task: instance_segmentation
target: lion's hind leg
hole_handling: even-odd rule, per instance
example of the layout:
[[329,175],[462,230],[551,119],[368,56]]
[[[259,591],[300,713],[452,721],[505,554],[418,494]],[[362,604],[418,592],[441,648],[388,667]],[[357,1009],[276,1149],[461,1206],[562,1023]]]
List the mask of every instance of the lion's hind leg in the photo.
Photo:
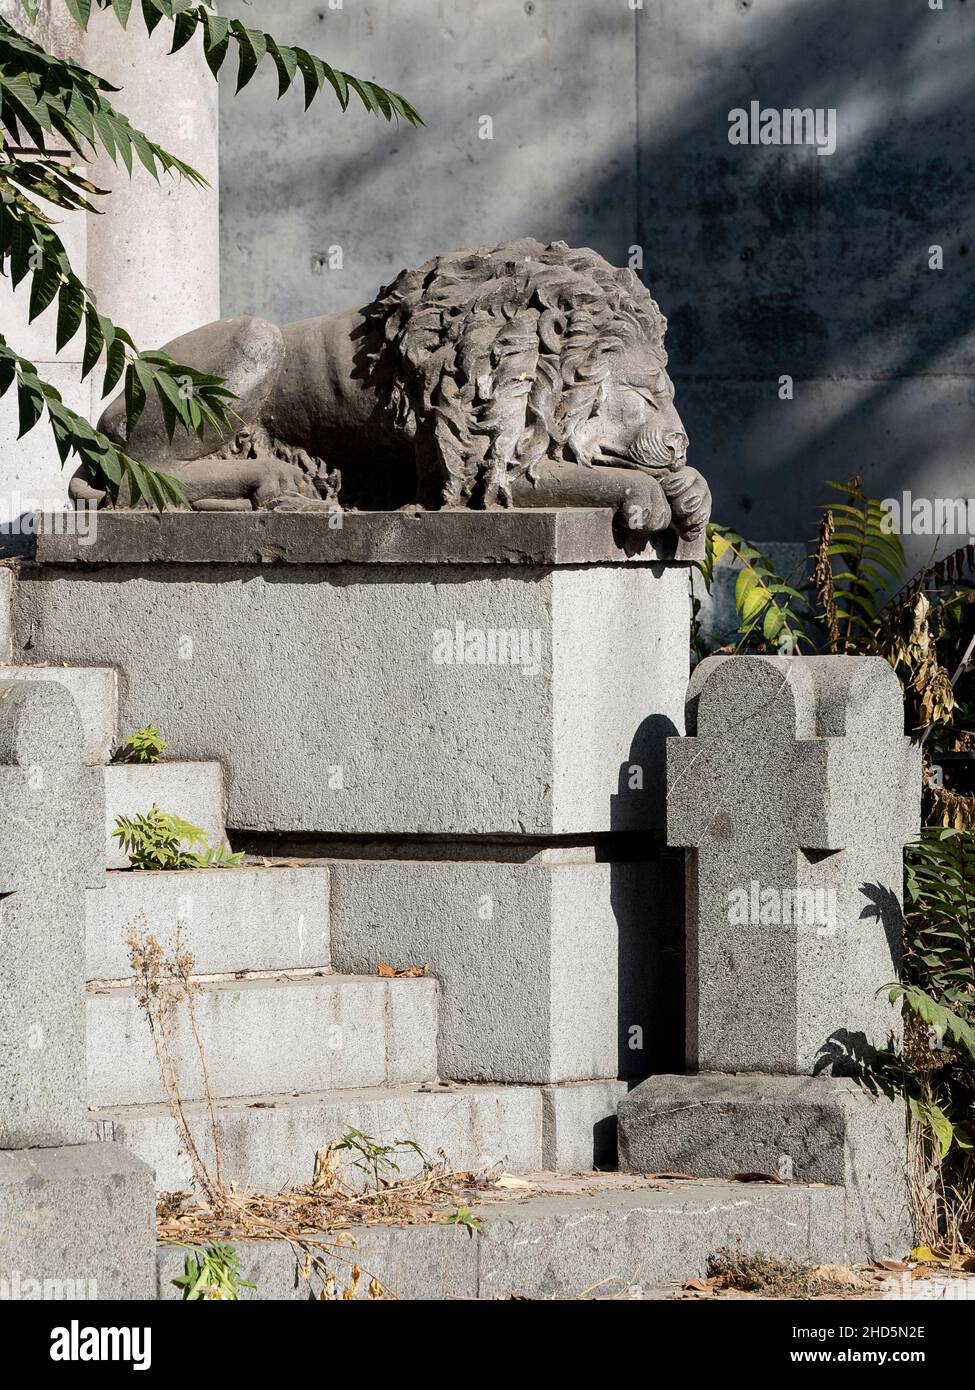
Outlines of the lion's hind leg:
[[[268,398],[276,383],[284,361],[285,347],[281,329],[264,319],[249,317],[216,321],[168,343],[161,349],[176,362],[222,378],[238,399],[231,402],[233,427],[222,434],[207,427],[202,438],[178,427],[170,442],[160,401],[153,393],[147,400],[142,414],[130,432],[127,425],[124,392],[111,402],[99,419],[99,429],[138,462],[179,477],[187,465],[204,459],[214,465],[210,473],[219,484],[213,495],[226,501],[254,496],[253,461],[227,457],[236,437],[242,430],[258,430]],[[89,500],[100,495],[78,474],[71,483],[71,496]],[[236,490],[233,480],[235,471],[240,478]],[[225,466],[215,467],[219,459]]]

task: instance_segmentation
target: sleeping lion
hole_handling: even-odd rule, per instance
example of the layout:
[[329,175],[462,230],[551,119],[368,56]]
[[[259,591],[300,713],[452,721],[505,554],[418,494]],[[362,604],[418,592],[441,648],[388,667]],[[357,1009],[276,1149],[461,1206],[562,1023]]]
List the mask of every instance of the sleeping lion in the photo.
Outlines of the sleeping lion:
[[[541,507],[611,507],[626,531],[648,535],[674,530],[679,553],[690,553],[703,534],[711,506],[707,484],[686,462],[687,438],[674,404],[664,345],[666,321],[646,288],[630,270],[615,269],[593,251],[526,239],[445,254],[401,274],[366,307],[280,326],[252,316],[219,321],[176,339],[164,348],[175,360],[222,377],[237,395],[238,428],[232,438],[178,432],[170,444],[158,402],[150,401],[129,437],[121,395],[104,412],[99,427],[136,459],[177,476],[194,509],[351,509]],[[89,500],[102,497],[76,474],[71,495]]]

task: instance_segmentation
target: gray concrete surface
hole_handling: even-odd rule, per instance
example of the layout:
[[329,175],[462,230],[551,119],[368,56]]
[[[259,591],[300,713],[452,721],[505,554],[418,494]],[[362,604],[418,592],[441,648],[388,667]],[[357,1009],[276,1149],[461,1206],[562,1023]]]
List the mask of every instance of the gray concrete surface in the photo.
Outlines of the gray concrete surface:
[[903,1102],[870,1092],[847,1078],[703,1074],[692,1076],[655,1076],[644,1082],[619,1103],[620,1168],[633,1172],[678,1171],[709,1178],[727,1179],[739,1173],[766,1173],[790,1182],[842,1185],[847,1189],[850,1221],[858,1224],[872,1259],[911,1244],[912,1226],[907,1190],[906,1131]]
[[[105,77],[114,86],[113,101],[138,129],[199,170],[212,186],[197,189],[181,178],[164,174],[155,180],[136,158],[131,175],[104,155],[80,171],[112,196],[95,200],[100,216],[52,211],[74,269],[94,293],[100,310],[128,331],[140,349],[156,348],[182,331],[219,315],[219,282],[217,89],[197,42],[168,57],[172,26],[163,23],[150,39],[142,23],[131,23],[124,32],[113,15],[94,7],[87,33],[83,33],[58,0],[41,0],[36,26],[31,25],[18,0],[0,0],[3,17],[58,53]],[[18,442],[16,392],[0,399],[0,507],[14,514],[58,506],[66,499],[71,467],[63,468],[46,418]],[[87,418],[98,418],[101,372],[79,380],[84,336],[81,332],[57,354],[54,340],[57,309],[52,308],[28,325],[26,307],[29,283],[12,293],[0,288],[0,327],[14,349],[33,361],[69,406]],[[6,533],[0,516],[0,553],[27,553],[29,537]]]
[[629,1088],[626,1080],[579,1082],[542,1088],[543,1168],[557,1172],[584,1171],[594,1167],[616,1168],[617,1162],[617,1107]]
[[[417,1085],[348,1089],[316,1093],[264,1094],[217,1101],[225,1175],[245,1187],[270,1191],[311,1176],[315,1150],[341,1137],[350,1126],[388,1143],[411,1139],[431,1158],[442,1150],[451,1168],[481,1172],[500,1169],[517,1173],[544,1169],[556,1172],[585,1172],[597,1165],[616,1165],[616,1105],[628,1089],[625,1082],[584,1082],[555,1086],[482,1085],[430,1082]],[[90,1112],[95,1137],[121,1143],[153,1168],[158,1190],[180,1190],[192,1184],[192,1169],[179,1147],[169,1108],[159,1103],[104,1107]],[[184,1108],[205,1161],[211,1158],[208,1118],[204,1101],[189,1101]],[[404,1174],[417,1170],[420,1161],[404,1153],[397,1159]]]
[[66,685],[51,681],[4,681],[0,674],[0,1162],[0,1299],[151,1298],[154,1233],[152,1175],[145,1165],[115,1146],[83,1142],[91,1131],[85,1107],[84,907],[86,890],[95,898],[105,878],[102,843],[104,785],[101,769],[82,765],[84,734],[78,709]]
[[66,688],[74,701],[81,719],[83,736],[80,761],[88,765],[101,765],[108,763],[113,751],[117,732],[118,674],[113,668],[92,668],[55,665],[41,666],[4,666],[0,667],[0,680],[51,681]]
[[[106,865],[108,869],[129,869],[129,857],[112,834],[118,816],[134,817],[148,812],[155,803],[161,811],[173,814],[206,831],[210,847],[217,848],[225,839],[226,809],[223,767],[216,761],[172,761],[153,764],[114,764],[104,768]],[[125,727],[136,728],[155,721],[150,713],[144,718],[125,721]]]
[[[224,1174],[244,1188],[273,1192],[290,1183],[311,1180],[316,1150],[340,1139],[350,1126],[387,1144],[409,1139],[434,1160],[441,1149],[452,1169],[530,1171],[542,1167],[542,1092],[531,1087],[441,1087],[437,1082],[419,1086],[356,1088],[310,1094],[265,1094],[218,1102]],[[97,1138],[116,1140],[153,1167],[158,1190],[181,1190],[192,1184],[191,1168],[178,1146],[174,1125],[165,1104],[114,1107],[91,1112]],[[204,1102],[189,1102],[185,1110],[205,1161],[211,1158],[208,1119]],[[406,1177],[420,1171],[422,1163],[414,1154],[403,1151],[396,1160]]]
[[[433,979],[311,975],[204,983],[194,1001],[213,1095],[227,1097],[267,1092],[304,1091],[420,1082],[436,1077],[437,984]],[[95,1107],[162,1101],[165,1097],[148,1025],[131,987],[89,987],[87,998],[88,1103]],[[182,1095],[190,1099],[204,1096],[197,1051],[185,1005],[178,1007],[172,1020],[172,1047]]]
[[[112,191],[101,216],[89,218],[88,281],[98,296],[99,308],[126,327],[141,348],[154,348],[218,314],[220,274],[218,234],[218,91],[197,39],[169,57],[173,29],[164,21],[150,38],[142,23],[133,22],[123,31],[113,15],[94,9],[80,60],[121,89],[114,100],[133,122],[171,153],[191,164],[211,185],[198,189],[183,179],[162,175],[157,181],[135,161],[132,176],[103,157],[94,164],[91,175],[99,187]],[[97,417],[99,393],[93,389],[93,408]]]
[[71,1146],[0,1151],[0,1300],[137,1300],[154,1298],[155,1205],[151,1169],[116,1144],[87,1143]]
[[119,980],[132,975],[126,939],[133,929],[154,934],[164,946],[172,946],[179,925],[184,948],[194,956],[193,974],[232,974],[236,972],[329,967],[328,872],[322,868],[241,868],[236,869],[114,872],[107,874],[105,890],[87,894],[87,945],[85,971],[88,980]]
[[[663,534],[638,543],[634,536],[618,536],[613,509],[607,506],[500,510],[487,512],[468,510],[429,512],[324,512],[252,511],[233,513],[98,512],[96,532],[84,542],[56,527],[57,517],[42,517],[31,553],[39,564],[83,566],[137,564],[317,565],[364,564],[386,566],[488,565],[563,566],[630,563],[638,565],[673,559],[673,537]],[[701,547],[684,542],[688,560],[699,556]]]
[[0,662],[5,663],[9,661],[12,649],[11,608],[14,579],[12,567],[0,565]]
[[[670,320],[671,372],[691,441],[690,462],[709,478],[717,517],[757,540],[807,540],[828,479],[859,471],[872,495],[967,496],[973,409],[972,89],[965,60],[975,24],[972,6],[948,0],[942,11],[915,0],[696,0],[647,0],[637,9],[619,0],[386,0],[334,10],[312,0],[280,0],[255,6],[225,0],[226,10],[406,93],[423,112],[426,128],[388,130],[354,108],[343,118],[329,102],[303,116],[297,92],[276,104],[273,72],[259,78],[239,96],[221,87],[222,313],[259,313],[280,321],[362,304],[399,271],[445,249],[522,234],[589,245],[621,265],[640,247],[645,279]],[[732,146],[728,113],[753,101],[772,107],[836,109],[837,152],[822,157],[810,146]],[[944,270],[928,269],[930,246],[943,246]],[[782,375],[794,378],[794,399],[778,398]],[[485,114],[493,119],[492,139],[480,139]]]
[[0,673],[0,1034],[0,1149],[79,1143],[86,1135],[83,1113],[85,1016],[83,994],[84,894],[104,883],[104,867],[99,855],[102,814],[101,771],[81,766],[82,726],[74,701],[64,686],[51,682],[4,682]]
[[[709,1259],[722,1245],[817,1262],[845,1262],[859,1257],[856,1236],[851,1244],[845,1229],[844,1195],[841,1189],[714,1183],[635,1184],[637,1191],[608,1183],[600,1190],[598,1178],[592,1190],[541,1193],[473,1207],[484,1223],[481,1234],[441,1225],[355,1227],[355,1245],[324,1259],[341,1285],[348,1283],[349,1262],[359,1263],[365,1276],[377,1276],[399,1299],[490,1298],[516,1296],[540,1299],[621,1296],[636,1299],[668,1282],[706,1274]],[[264,1242],[243,1242],[238,1245],[244,1276],[258,1286],[246,1299],[304,1300],[316,1295],[321,1283],[303,1281],[291,1250]],[[169,1281],[182,1270],[184,1252],[159,1247],[159,1297],[178,1297]]]
[[879,991],[896,978],[902,950],[902,846],[917,835],[920,824],[920,751],[903,736],[902,692],[897,677],[881,658],[828,657],[785,658],[713,657],[696,667],[688,690],[687,738],[668,741],[668,840],[696,850],[688,859],[687,1019],[689,1069],[805,1074],[828,1065],[847,1071],[869,1063],[870,1049],[883,1048],[899,1020]]
[[[689,611],[686,566],[617,564],[556,568],[517,564],[462,566],[130,566],[82,568],[32,567],[16,585],[16,654],[30,641],[30,659],[109,664],[126,672],[119,717],[124,728],[152,722],[164,731],[175,759],[221,757],[228,772],[228,826],[244,830],[357,834],[579,834],[663,825],[663,740],[679,730],[687,677]],[[517,661],[501,661],[496,634],[517,632]],[[193,818],[193,805],[168,807]]]
[[680,1047],[682,982],[676,948],[680,940],[683,906],[681,863],[672,858],[660,862],[582,863],[537,861],[522,865],[477,861],[427,862],[335,861],[331,864],[333,965],[341,971],[367,973],[381,960],[398,968],[427,963],[442,985],[439,1036],[440,1075],[458,1080],[543,1083],[643,1075],[668,1066]]
[[[61,507],[67,497],[68,474],[62,464],[46,417],[20,440],[17,395],[15,388],[0,398],[0,554],[28,554],[31,542],[19,518],[36,509]],[[87,418],[91,411],[92,379],[80,380],[84,337],[80,332],[58,352],[56,345],[57,307],[53,306],[29,323],[30,275],[14,290],[7,275],[0,281],[0,330],[14,351],[36,364],[41,376],[58,390],[66,404]],[[81,32],[59,0],[43,0],[35,26],[31,26],[19,0],[0,0],[0,17],[30,35],[60,56],[80,56]],[[88,266],[89,224],[84,213],[68,213],[40,201],[42,212],[55,221],[56,229],[74,268],[84,277]],[[74,156],[72,162],[84,176],[91,173]],[[66,144],[54,135],[53,148],[67,151]]]

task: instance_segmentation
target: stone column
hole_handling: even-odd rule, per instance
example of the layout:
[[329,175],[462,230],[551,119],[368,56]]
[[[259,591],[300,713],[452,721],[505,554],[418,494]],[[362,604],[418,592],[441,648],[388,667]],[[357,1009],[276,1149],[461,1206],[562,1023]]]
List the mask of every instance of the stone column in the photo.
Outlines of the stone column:
[[150,39],[139,16],[134,13],[125,31],[110,13],[95,10],[83,45],[86,65],[122,90],[112,100],[138,129],[201,172],[211,183],[210,189],[198,189],[175,176],[162,175],[157,183],[136,159],[130,179],[124,167],[102,158],[92,168],[92,179],[111,193],[102,216],[89,218],[88,277],[102,310],[130,331],[139,348],[157,348],[170,339],[219,317],[218,129],[218,87],[202,56],[202,45],[197,38],[171,57],[172,25],[163,20]]
[[[156,348],[186,331],[219,317],[218,128],[217,85],[203,60],[201,43],[193,41],[176,55],[167,56],[173,27],[164,20],[150,39],[136,9],[124,31],[112,13],[94,9],[86,34],[71,19],[61,0],[46,0],[33,27],[17,0],[0,0],[0,15],[58,55],[76,60],[122,89],[112,100],[137,128],[203,173],[213,187],[202,190],[168,174],[156,182],[135,158],[131,179],[123,166],[101,157],[85,172],[112,195],[97,202],[105,210],[97,216],[54,211],[59,233],[76,271],[94,292],[100,309],[126,328],[140,348]],[[19,441],[16,392],[0,398],[0,553],[18,553],[26,547],[3,535],[3,524],[29,511],[57,509],[65,502],[71,467],[63,470],[46,418]],[[61,353],[55,353],[56,304],[28,326],[29,276],[13,294],[6,280],[0,281],[0,332],[58,388],[69,407],[94,420],[102,409],[99,369],[84,382],[79,379],[84,340],[80,332]]]
[[678,1170],[715,1178],[749,1170],[795,1181],[841,1183],[858,1194],[860,1227],[869,1243],[900,1239],[905,1205],[902,1108],[878,1095],[868,1073],[876,1049],[898,1032],[898,1017],[878,992],[898,975],[902,914],[903,845],[919,831],[920,752],[904,735],[900,685],[890,666],[880,658],[721,657],[702,662],[689,684],[685,737],[668,743],[668,840],[687,849],[687,1075],[654,1077],[632,1092],[619,1106],[621,1164],[632,1171]]
[[[59,509],[67,497],[68,472],[63,469],[47,420],[43,419],[20,441],[17,394],[11,389],[0,400],[0,554],[18,553],[29,548],[30,540],[20,538],[19,518],[27,512]],[[0,278],[0,329],[12,348],[36,364],[42,377],[54,385],[68,406],[88,418],[91,405],[91,380],[81,382],[83,339],[81,333],[59,353],[55,352],[57,309],[56,302],[30,325],[27,320],[31,280],[29,274],[14,292],[7,277]],[[59,56],[81,58],[80,32],[61,0],[49,0],[42,8],[35,26],[31,27],[18,0],[0,0],[0,16]],[[43,210],[57,221],[56,229],[76,270],[84,277],[87,264],[87,228],[85,216],[41,204]],[[74,168],[81,168],[76,157],[64,143],[56,145]]]
[[153,1289],[153,1187],[150,1169],[115,1145],[87,1143],[84,962],[86,889],[104,887],[104,794],[101,768],[81,766],[82,724],[71,696],[57,683],[0,681],[0,1296],[29,1297],[149,1297]]

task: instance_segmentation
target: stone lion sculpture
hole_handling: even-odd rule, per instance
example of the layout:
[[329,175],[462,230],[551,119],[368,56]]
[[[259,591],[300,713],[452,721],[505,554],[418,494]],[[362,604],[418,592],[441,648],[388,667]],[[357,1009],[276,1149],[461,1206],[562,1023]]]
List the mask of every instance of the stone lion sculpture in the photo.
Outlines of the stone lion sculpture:
[[[238,396],[239,427],[231,440],[178,433],[170,445],[159,406],[151,402],[128,437],[122,397],[111,403],[99,423],[102,430],[140,461],[176,475],[195,509],[316,508],[613,507],[626,530],[652,535],[673,528],[683,549],[700,541],[711,507],[707,484],[686,462],[687,438],[674,404],[664,345],[666,318],[631,270],[615,269],[592,250],[523,240],[445,254],[401,274],[367,307],[281,326],[253,317],[220,320],[177,339],[164,349],[176,360],[223,377]],[[78,476],[71,485],[75,497],[99,496]]]

